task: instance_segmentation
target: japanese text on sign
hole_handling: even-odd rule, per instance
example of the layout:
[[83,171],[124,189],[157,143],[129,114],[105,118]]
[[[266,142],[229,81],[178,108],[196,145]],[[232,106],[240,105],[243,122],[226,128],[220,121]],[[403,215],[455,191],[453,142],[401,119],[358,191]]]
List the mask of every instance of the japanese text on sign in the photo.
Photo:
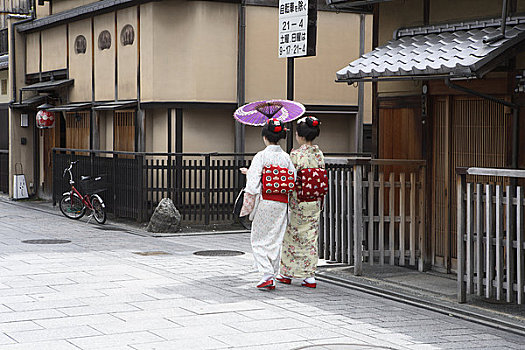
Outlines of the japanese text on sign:
[[307,55],[307,40],[308,18],[308,0],[279,0],[279,58],[304,56]]

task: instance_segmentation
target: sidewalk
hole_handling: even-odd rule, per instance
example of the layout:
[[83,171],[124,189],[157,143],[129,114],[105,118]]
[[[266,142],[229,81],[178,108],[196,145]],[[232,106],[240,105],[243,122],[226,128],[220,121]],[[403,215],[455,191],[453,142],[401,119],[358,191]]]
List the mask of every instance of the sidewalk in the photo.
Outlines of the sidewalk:
[[[249,234],[202,234],[156,238],[141,234],[140,228],[112,222],[108,225],[88,224],[86,219],[75,221],[63,217],[58,210],[41,203],[0,201],[0,350],[40,349],[102,349],[121,350],[158,349],[329,350],[361,350],[384,349],[406,350],[477,349],[524,349],[525,337],[502,331],[422,308],[321,281],[316,290],[304,289],[296,281],[290,286],[279,285],[275,292],[263,292],[253,288],[260,275],[253,269]],[[234,250],[246,253],[239,256],[198,256],[193,253],[204,250]],[[23,241],[35,239],[56,239],[72,241],[65,244],[28,244]]]
[[423,273],[403,267],[386,265],[382,266],[363,264],[363,276],[354,276],[353,267],[342,265],[333,265],[325,262],[320,265],[318,276],[332,282],[347,285],[351,287],[395,300],[403,301],[415,305],[448,314],[504,329],[511,330],[518,334],[525,335],[525,305],[509,304],[503,301],[489,300],[483,297],[469,296],[467,303],[461,304],[457,302],[457,283],[455,274],[445,274],[430,271]]

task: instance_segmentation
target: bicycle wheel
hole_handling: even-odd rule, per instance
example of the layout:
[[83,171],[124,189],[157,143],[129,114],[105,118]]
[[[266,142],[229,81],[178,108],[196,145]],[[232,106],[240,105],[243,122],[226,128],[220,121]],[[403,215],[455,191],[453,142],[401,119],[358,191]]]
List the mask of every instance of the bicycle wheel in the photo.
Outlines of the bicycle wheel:
[[93,216],[98,223],[100,224],[104,224],[106,220],[106,213],[104,205],[101,200],[98,196],[92,196],[91,199],[91,203],[93,207]]
[[77,220],[83,217],[86,211],[86,208],[81,199],[77,195],[65,194],[61,199],[59,203],[59,207],[61,211],[66,217]]

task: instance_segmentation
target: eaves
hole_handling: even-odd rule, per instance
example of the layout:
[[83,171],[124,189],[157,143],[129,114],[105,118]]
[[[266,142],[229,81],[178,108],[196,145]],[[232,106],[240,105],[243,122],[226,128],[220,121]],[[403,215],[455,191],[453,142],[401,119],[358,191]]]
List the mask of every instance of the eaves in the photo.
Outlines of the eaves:
[[55,14],[17,25],[16,25],[18,33],[28,33],[60,25],[66,23],[92,17],[93,16],[115,11],[119,9],[159,0],[106,0],[102,1],[99,1]]

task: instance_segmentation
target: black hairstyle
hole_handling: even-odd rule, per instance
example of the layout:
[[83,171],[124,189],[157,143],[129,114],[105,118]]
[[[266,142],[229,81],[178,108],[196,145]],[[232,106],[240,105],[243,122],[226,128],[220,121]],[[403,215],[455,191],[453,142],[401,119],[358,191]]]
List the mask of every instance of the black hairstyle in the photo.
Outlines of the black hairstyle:
[[302,118],[297,122],[297,133],[300,137],[304,137],[308,141],[313,141],[317,137],[318,137],[320,133],[320,129],[319,125],[321,124],[319,120],[315,117],[311,116],[306,117]]
[[269,119],[267,123],[263,127],[262,132],[262,136],[267,138],[269,142],[276,144],[282,139],[285,139],[287,130],[282,122],[276,119]]

